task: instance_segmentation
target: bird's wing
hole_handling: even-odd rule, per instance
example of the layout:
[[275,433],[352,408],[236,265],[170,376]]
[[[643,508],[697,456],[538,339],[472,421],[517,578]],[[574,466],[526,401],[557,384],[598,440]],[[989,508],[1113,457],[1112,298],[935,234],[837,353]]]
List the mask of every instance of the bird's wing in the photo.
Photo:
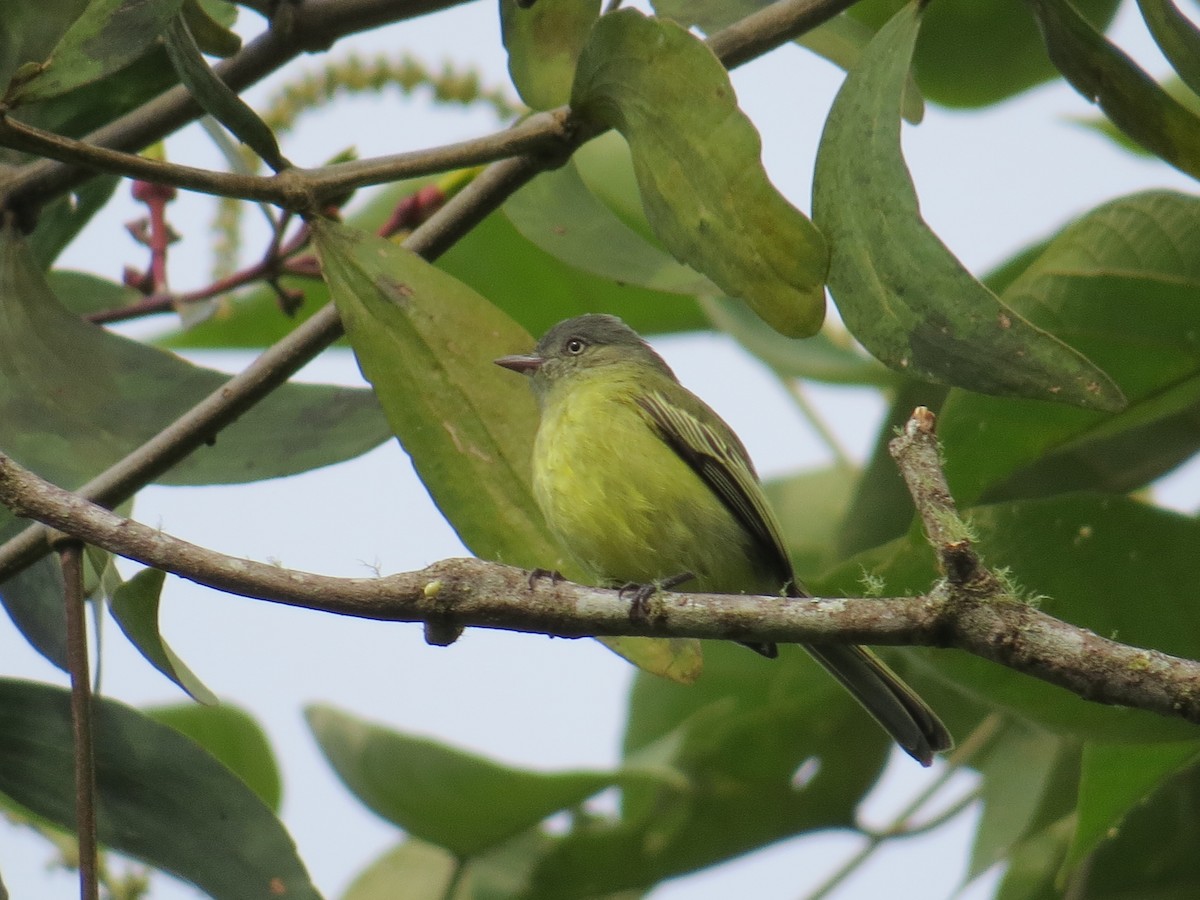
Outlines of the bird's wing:
[[[713,491],[730,511],[755,539],[755,545],[762,548],[769,561],[778,571],[781,583],[795,583],[794,574],[774,515],[768,504],[747,453],[737,436],[726,427],[718,429],[706,424],[680,403],[670,401],[656,390],[638,397],[638,403],[662,437]],[[698,399],[688,394],[688,400],[701,405]],[[712,417],[723,426],[723,422],[712,412]]]

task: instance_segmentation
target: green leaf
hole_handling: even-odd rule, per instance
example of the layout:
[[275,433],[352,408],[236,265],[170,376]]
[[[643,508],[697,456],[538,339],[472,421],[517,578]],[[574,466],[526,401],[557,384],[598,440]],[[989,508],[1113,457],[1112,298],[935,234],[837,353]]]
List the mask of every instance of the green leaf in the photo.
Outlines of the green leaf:
[[1062,753],[1062,740],[1042,731],[1029,728],[1018,722],[1006,722],[999,736],[990,744],[982,760],[970,760],[982,777],[980,796],[983,808],[972,849],[968,877],[974,878],[995,864],[1004,861],[1015,846],[1031,834]]
[[520,234],[536,246],[571,266],[620,283],[629,283],[653,290],[690,295],[721,293],[710,281],[650,243],[628,226],[590,191],[573,162],[569,161],[566,165],[538,176],[504,203],[503,211]]
[[241,778],[272,811],[279,813],[282,797],[282,783],[277,763],[266,734],[258,722],[248,713],[227,703],[220,706],[198,706],[191,703],[147,708],[142,711],[155,720],[189,737]]
[[726,644],[705,644],[706,673],[690,688],[639,675],[634,685],[624,748],[627,761],[649,756],[685,775],[691,787],[685,793],[650,784],[624,787],[620,820],[575,828],[548,851],[535,870],[529,898],[582,898],[619,890],[647,889],[668,877],[728,859],[771,842],[810,831],[852,826],[856,806],[877,777],[889,750],[886,735],[801,649],[784,647],[778,661],[761,660],[743,648]]
[[237,7],[222,0],[212,0],[202,3],[197,0],[184,0],[181,11],[189,30],[193,36],[199,49],[205,54],[225,58],[233,55],[241,49],[242,43],[241,37],[229,27],[237,20]]
[[573,109],[586,119],[618,129],[629,143],[645,210],[658,236],[675,257],[711,278],[725,293],[742,299],[775,329],[794,338],[817,332],[824,317],[823,284],[828,255],[819,231],[771,185],[761,165],[761,142],[752,124],[738,108],[727,72],[703,43],[673,22],[646,18],[632,9],[604,15],[595,25],[581,55],[571,100]]
[[500,9],[503,43],[508,52],[508,68],[514,84],[524,102],[534,109],[549,109],[564,105],[569,101],[577,60],[585,40],[600,11],[600,0],[540,0],[535,4],[523,4],[515,0],[501,0]]
[[[588,312],[603,311],[618,315],[643,335],[707,328],[707,321],[691,298],[653,291],[591,275],[559,261],[520,235],[502,211],[487,217],[436,262],[436,267],[480,292],[532,334],[542,334],[560,320]],[[329,299],[324,283],[304,281],[305,303],[293,319],[280,312],[276,295],[267,287],[258,288],[234,302],[230,315],[215,318],[163,339],[162,344],[172,347],[265,347],[289,332]],[[373,233],[386,219],[400,198],[410,195],[419,182],[405,182],[384,190],[359,213],[349,217],[349,223]],[[297,286],[295,280],[284,278],[289,287]],[[504,259],[504,266],[495,266],[495,259]]]
[[[63,671],[68,671],[67,658],[65,616],[63,604],[64,590],[60,567],[53,558],[44,558],[0,584],[0,600],[14,625],[35,650]],[[5,509],[0,514],[0,541],[8,540],[28,525],[27,520],[16,519]]]
[[[508,353],[528,350],[534,340],[517,324],[475,292],[401,246],[322,219],[312,226],[323,270],[365,378],[373,384],[392,427],[438,507],[466,545],[478,556],[528,568],[550,567],[576,577],[538,511],[530,483],[530,456],[538,416],[528,385],[494,367],[492,360]],[[602,641],[628,660],[670,678],[694,678],[700,662],[695,642],[654,642],[624,638]]]
[[[139,446],[228,380],[227,375],[192,365],[172,355],[105,331],[78,319],[58,304],[28,247],[10,231],[0,232],[0,419],[4,424],[0,447],[19,462],[66,489],[74,489]],[[203,448],[158,479],[161,484],[237,483],[304,471],[359,455],[384,441],[390,432],[370,391],[318,385],[286,384]],[[52,567],[10,578],[1,589],[4,605],[27,638],[54,663],[61,664],[62,587]],[[22,525],[0,511],[0,533],[15,534]]]
[[1063,0],[1028,0],[1041,25],[1050,57],[1072,86],[1090,102],[1096,102],[1121,130],[1165,161],[1194,178],[1200,178],[1200,119],[1162,89],[1124,53],[1093,28],[1071,5]]
[[914,187],[901,154],[899,111],[904,81],[921,20],[918,5],[907,6],[881,30],[839,92],[827,120],[818,153],[814,183],[814,217],[831,243],[830,289],[848,328],[874,356],[892,368],[919,378],[990,394],[1039,397],[1096,409],[1117,409],[1124,403],[1119,388],[1083,356],[1004,305],[963,267],[922,220]]
[[837,561],[834,537],[857,484],[858,473],[850,467],[837,465],[765,481],[764,486],[771,507],[777,515],[783,532],[785,546],[802,581],[809,573],[819,573]]
[[1079,794],[1077,824],[1064,866],[1067,871],[1079,866],[1094,849],[1120,831],[1122,822],[1132,811],[1143,804],[1172,776],[1195,763],[1200,755],[1200,741],[1151,745],[1114,745],[1089,743],[1084,749]]
[[771,329],[742,304],[725,297],[700,297],[700,304],[716,327],[730,336],[779,375],[834,384],[848,384],[890,387],[902,380],[859,349],[848,335],[829,326],[805,341],[788,338]]
[[533,340],[516,324],[482,297],[401,246],[325,220],[317,220],[312,227],[322,269],[363,373],[375,388],[393,430],[410,456],[423,482],[464,543],[480,557],[533,568],[551,563],[560,555],[537,510],[529,480],[529,455],[538,419],[532,396],[524,380],[510,377],[491,362],[503,354],[528,349]]
[[[1023,4],[1005,0],[941,0],[930,4],[917,46],[914,63],[918,81],[928,100],[951,107],[981,107],[999,102],[1055,77],[1058,73],[1046,57],[1037,25]],[[902,7],[907,0],[862,0],[854,5],[849,13],[877,30]],[[1110,22],[1121,0],[1074,0],[1076,7],[1101,29]]]
[[451,885],[457,863],[454,856],[441,847],[414,839],[407,839],[384,853],[358,874],[343,894],[340,900],[394,900],[401,895],[407,900],[449,900],[460,896],[460,892],[447,895],[447,888]]
[[147,568],[140,571],[132,578],[117,587],[110,603],[110,610],[125,636],[154,667],[199,703],[214,706],[218,701],[216,697],[166,644],[159,631],[158,610],[161,591],[166,575],[164,571]]
[[72,313],[83,315],[117,309],[143,299],[143,295],[131,288],[113,282],[90,273],[63,269],[46,272],[46,281],[60,304]]
[[1200,31],[1179,10],[1171,0],[1138,0],[1139,9],[1156,42],[1182,80],[1193,92],[1200,93]]
[[[97,81],[75,89],[56,97],[23,106],[9,114],[15,118],[34,126],[70,137],[82,137],[157,96],[177,83],[164,51],[160,45],[154,45],[148,52],[123,69]],[[40,157],[0,147],[0,163],[19,165],[37,161]],[[70,204],[69,197],[59,197],[53,205]]]
[[165,47],[172,64],[181,81],[189,90],[196,102],[264,160],[275,171],[289,168],[290,164],[281,154],[274,134],[262,119],[224,83],[208,65],[188,27],[184,16],[176,15],[167,26]]
[[5,10],[4,28],[0,33],[0,96],[7,92],[10,80],[21,64],[44,59],[87,7],[88,0],[47,0],[41,3],[10,3]]
[[48,269],[65,247],[70,244],[92,217],[109,202],[120,180],[114,176],[99,176],[87,180],[69,195],[56,198],[41,209],[36,228],[29,237],[30,246],[42,268]]
[[[118,702],[100,696],[94,699],[95,760],[99,801],[98,834],[101,843],[180,877],[215,898],[287,896],[296,900],[318,898],[291,839],[277,818],[239,778],[185,736]],[[0,791],[36,814],[70,831],[75,827],[69,692],[51,686],[6,679],[0,683]]]
[[555,773],[539,773],[510,767],[430,740],[371,725],[329,707],[313,706],[307,709],[306,718],[325,756],[348,788],[369,808],[412,835],[445,848],[460,858],[469,858],[533,827],[558,810],[574,807],[587,798],[616,783],[659,778],[633,770],[621,773],[579,771]]
[[1193,851],[1200,842],[1200,822],[1195,813],[1200,804],[1200,771],[1194,765],[1170,777],[1153,795],[1130,809],[1116,833],[1098,847],[1074,876],[1080,896],[1105,900],[1135,897],[1150,900],[1183,900],[1195,896],[1200,880],[1200,856]]
[[8,97],[10,103],[26,103],[57,96],[84,85],[95,82],[123,68],[146,52],[180,8],[182,0],[91,0],[82,14],[74,21],[34,76],[22,82]]
[[1157,190],[1118,199],[1099,207],[1065,228],[1005,291],[1004,300],[1036,323],[1053,326],[1116,379],[1130,401],[1124,412],[1111,416],[1026,401],[1001,400],[954,391],[940,413],[939,434],[947,454],[946,473],[958,503],[1090,489],[1124,492],[1140,487],[1193,454],[1200,444],[1194,424],[1200,409],[1200,198]]
[[[1044,597],[1039,607],[1049,615],[1123,643],[1193,659],[1200,658],[1200,608],[1191,601],[1200,572],[1200,558],[1192,551],[1200,540],[1200,522],[1124,498],[1079,494],[998,504],[972,509],[971,522],[982,559],[993,568],[1005,567],[1028,594]],[[969,654],[924,650],[911,652],[933,674],[965,696],[992,709],[1023,718],[1054,734],[1108,742],[1154,743],[1196,739],[1196,725],[1140,710],[1091,703],[1064,689]],[[887,592],[901,596],[927,591],[937,578],[926,539],[915,531],[907,537],[848,561],[821,583],[820,590],[834,596],[854,593],[863,569],[885,579]]]
[[[26,246],[12,231],[0,235],[0,416],[6,424],[0,447],[20,462],[70,490],[136,448],[228,380],[227,375],[192,365],[169,353],[134,342],[81,321],[59,305]],[[292,474],[357,456],[387,439],[387,426],[370,391],[315,385],[288,384],[214,438],[213,445],[198,452],[159,479],[160,484],[236,483]]]

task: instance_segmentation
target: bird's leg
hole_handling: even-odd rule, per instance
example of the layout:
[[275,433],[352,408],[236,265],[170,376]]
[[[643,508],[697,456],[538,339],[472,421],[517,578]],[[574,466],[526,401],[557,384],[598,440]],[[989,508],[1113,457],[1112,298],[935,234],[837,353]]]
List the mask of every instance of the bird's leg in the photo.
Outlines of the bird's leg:
[[552,586],[565,579],[559,571],[551,569],[546,569],[538,567],[529,571],[527,578],[528,587],[532,590],[537,580],[544,578],[549,578]]
[[619,596],[624,596],[625,592],[632,591],[630,615],[631,620],[646,620],[648,616],[648,600],[657,592],[661,590],[668,591],[695,578],[695,574],[691,572],[684,572],[647,584],[632,582],[625,583],[618,588]]

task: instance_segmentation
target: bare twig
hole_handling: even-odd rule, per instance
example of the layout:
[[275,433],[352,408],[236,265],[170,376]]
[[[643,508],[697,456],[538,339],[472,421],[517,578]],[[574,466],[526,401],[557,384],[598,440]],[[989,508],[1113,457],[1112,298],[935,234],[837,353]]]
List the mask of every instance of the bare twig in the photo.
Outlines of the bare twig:
[[[621,593],[547,579],[531,582],[521,569],[470,559],[445,560],[420,571],[369,579],[343,579],[295,571],[215,553],[128,520],[47,483],[0,454],[0,500],[20,516],[30,517],[105,549],[226,592],[316,610],[373,619],[514,630],[566,637],[631,635],[809,643],[842,643],[955,647],[1057,685],[1092,701],[1136,707],[1200,724],[1200,663],[1119,643],[1047,615],[1002,593],[980,595],[977,580],[963,586],[947,578],[926,595],[883,599],[818,599],[716,594],[656,594],[649,616],[633,616]],[[933,442],[928,417],[915,417],[908,429],[918,443]]]
[[96,816],[96,791],[92,723],[92,698],[89,674],[88,649],[84,605],[83,545],[77,538],[60,536],[57,544],[63,575],[66,618],[68,664],[71,686],[71,709],[73,732],[75,794],[75,808],[79,856],[80,900],[98,900]]

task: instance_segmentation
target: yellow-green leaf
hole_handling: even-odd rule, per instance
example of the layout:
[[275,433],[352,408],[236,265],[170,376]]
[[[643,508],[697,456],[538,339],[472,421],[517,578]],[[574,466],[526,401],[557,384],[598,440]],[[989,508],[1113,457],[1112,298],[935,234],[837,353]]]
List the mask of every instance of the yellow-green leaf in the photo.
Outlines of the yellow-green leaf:
[[743,300],[777,331],[792,337],[814,335],[823,321],[827,251],[819,230],[773,187],[762,166],[759,134],[738,107],[728,74],[706,45],[674,22],[648,18],[632,9],[603,16],[595,25],[581,54],[571,100],[577,114],[620,131],[630,145],[643,204],[655,233],[674,256],[711,279],[725,293]]

